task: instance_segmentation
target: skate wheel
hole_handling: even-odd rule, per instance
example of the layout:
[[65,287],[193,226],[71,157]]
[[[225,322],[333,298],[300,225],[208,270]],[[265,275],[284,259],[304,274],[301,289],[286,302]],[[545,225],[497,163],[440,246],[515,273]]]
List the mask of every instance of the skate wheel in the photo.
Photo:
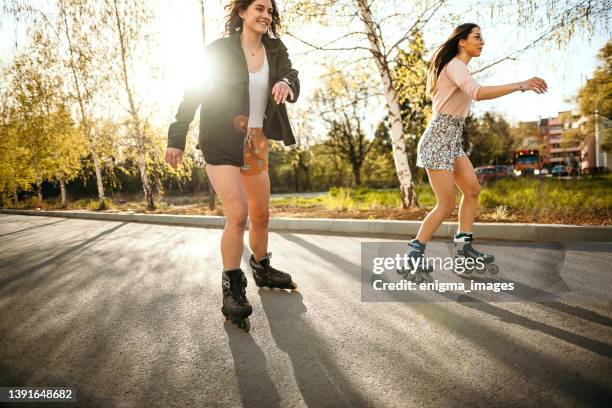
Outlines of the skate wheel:
[[226,317],[226,321],[229,321],[234,324],[239,328],[244,330],[247,332],[251,331],[250,330],[250,322],[248,318],[249,317],[244,317],[244,318],[237,315],[228,315],[230,316]]
[[282,288],[280,289],[292,291],[298,288],[298,286],[295,282],[291,281],[279,287]]
[[408,270],[402,269],[398,269],[396,272],[403,278],[409,281],[413,281],[413,279],[414,275]]
[[423,273],[422,275],[421,273],[422,282],[425,283],[429,283],[433,282],[433,278],[430,273]]
[[221,310],[223,315],[225,316],[226,320],[229,320],[229,312],[224,308],[226,307],[222,307],[222,309]]
[[495,264],[488,264],[487,267],[487,272],[491,274],[497,274],[499,271],[499,267]]
[[250,332],[250,322],[248,317],[246,318],[242,319],[244,320],[239,324],[239,327],[243,329],[246,333]]

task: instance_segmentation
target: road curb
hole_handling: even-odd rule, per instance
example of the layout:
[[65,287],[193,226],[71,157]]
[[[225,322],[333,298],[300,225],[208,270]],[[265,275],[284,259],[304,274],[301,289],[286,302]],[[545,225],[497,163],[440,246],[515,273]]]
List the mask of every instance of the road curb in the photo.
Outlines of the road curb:
[[[608,226],[548,224],[510,223],[474,223],[473,232],[481,239],[488,239],[518,241],[574,242],[612,242],[612,227]],[[315,233],[363,236],[396,237],[408,238],[415,236],[421,223],[420,221],[378,220],[296,218],[271,218],[269,224],[270,231],[305,233]],[[225,217],[213,216],[118,213],[108,213],[88,211],[57,211],[0,209],[0,213],[11,214],[85,219],[158,224],[207,228],[222,228],[225,224]],[[457,223],[445,222],[438,229],[434,235],[435,238],[451,238],[457,228]]]

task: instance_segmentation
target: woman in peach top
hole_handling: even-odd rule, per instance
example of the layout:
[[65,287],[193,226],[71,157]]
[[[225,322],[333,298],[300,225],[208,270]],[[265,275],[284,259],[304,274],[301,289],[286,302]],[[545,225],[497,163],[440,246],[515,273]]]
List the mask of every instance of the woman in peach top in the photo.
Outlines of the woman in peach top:
[[470,245],[473,239],[472,226],[476,213],[480,187],[473,166],[461,146],[464,118],[468,115],[472,99],[477,101],[497,98],[518,91],[530,90],[539,94],[547,91],[547,85],[544,80],[534,77],[526,81],[496,86],[481,86],[470,75],[467,65],[473,57],[479,57],[485,43],[479,27],[475,24],[469,23],[457,26],[446,41],[436,51],[433,57],[427,80],[427,91],[432,100],[434,115],[419,142],[417,152],[417,165],[426,169],[437,203],[433,210],[426,216],[415,239],[410,242],[411,251],[409,257],[418,262],[418,268],[398,271],[408,279],[419,282],[432,280],[430,273],[434,270],[425,263],[424,253],[426,244],[440,225],[452,212],[455,207],[455,184],[463,194],[459,208],[459,228],[455,237],[455,256],[462,256],[468,258],[481,258],[481,267],[493,267],[494,256],[477,251]]

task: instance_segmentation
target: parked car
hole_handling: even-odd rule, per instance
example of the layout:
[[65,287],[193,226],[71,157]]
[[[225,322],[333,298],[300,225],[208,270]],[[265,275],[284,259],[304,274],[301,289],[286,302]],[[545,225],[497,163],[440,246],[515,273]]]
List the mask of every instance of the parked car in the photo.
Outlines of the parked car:
[[511,177],[514,175],[512,166],[499,165],[494,167],[496,167],[496,171],[500,177]]
[[553,177],[569,176],[569,172],[565,165],[556,165],[552,168],[551,173]]
[[580,169],[576,166],[571,166],[568,168],[567,169],[570,176],[579,176],[580,174]]
[[507,166],[483,166],[475,169],[475,172],[480,183],[482,184],[502,178],[511,177],[512,173]]

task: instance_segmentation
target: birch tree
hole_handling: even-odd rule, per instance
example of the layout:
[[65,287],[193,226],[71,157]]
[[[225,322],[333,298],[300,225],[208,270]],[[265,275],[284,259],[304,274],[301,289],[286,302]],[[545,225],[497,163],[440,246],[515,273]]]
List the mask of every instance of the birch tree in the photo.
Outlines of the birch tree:
[[[56,63],[56,56],[47,39],[39,31],[33,31],[30,46],[21,50],[15,57],[7,76],[11,79],[7,95],[13,100],[10,104],[11,126],[16,137],[11,138],[10,146],[14,149],[22,163],[13,163],[18,171],[33,174],[39,200],[42,202],[42,183],[46,181],[59,183],[62,205],[66,205],[66,194],[65,183],[72,180],[78,175],[81,165],[81,158],[85,153],[85,141],[81,131],[75,128],[65,103],[63,79]],[[18,148],[15,144],[22,144],[23,148]]]
[[68,101],[73,105],[69,108],[86,136],[88,152],[92,159],[95,173],[99,204],[99,210],[106,207],[104,184],[102,173],[103,162],[94,131],[95,113],[104,72],[100,70],[98,57],[101,52],[99,40],[101,30],[96,2],[91,0],[57,0],[51,3],[43,3],[25,0],[9,0],[4,6],[4,10],[12,14],[19,21],[24,21],[33,27],[38,27],[41,33],[50,40],[50,46],[56,48],[62,57],[60,63],[65,72]]
[[[88,143],[88,149],[92,159],[95,172],[99,204],[99,209],[106,208],[104,185],[102,173],[102,162],[93,128],[95,104],[95,96],[100,90],[101,80],[96,68],[95,55],[97,50],[92,41],[99,33],[101,28],[97,23],[95,6],[90,2],[75,0],[58,0],[59,11],[58,38],[63,41],[67,49],[67,64],[72,82],[72,98],[76,101],[78,117]],[[45,20],[50,20],[45,16]]]
[[129,129],[134,141],[137,163],[147,209],[154,210],[155,206],[148,166],[148,157],[150,148],[152,144],[151,134],[146,132],[146,121],[136,98],[138,94],[134,78],[134,71],[138,62],[137,50],[141,47],[145,47],[143,32],[152,19],[152,15],[144,1],[105,0],[103,21],[108,21],[111,34],[111,49],[115,49],[116,53],[109,52],[109,69],[113,72],[124,94],[127,105],[126,109],[129,115]]

